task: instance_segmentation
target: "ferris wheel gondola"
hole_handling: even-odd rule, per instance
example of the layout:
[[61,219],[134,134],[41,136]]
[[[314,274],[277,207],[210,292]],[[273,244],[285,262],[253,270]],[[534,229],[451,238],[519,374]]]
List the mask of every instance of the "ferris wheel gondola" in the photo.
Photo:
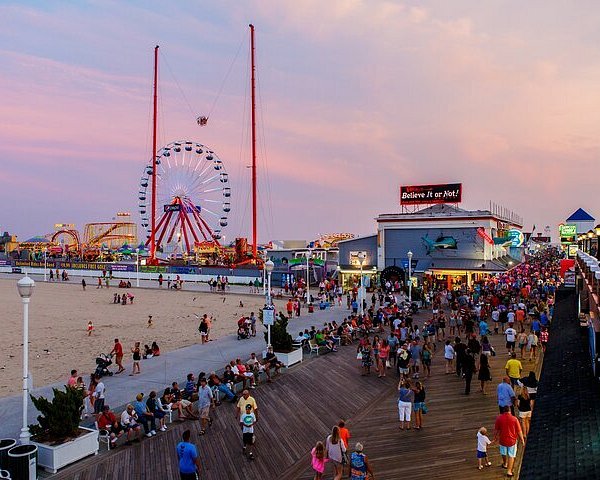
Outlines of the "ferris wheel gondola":
[[[157,250],[163,251],[167,245],[179,245],[181,249],[189,254],[193,251],[195,243],[206,242],[214,242],[217,246],[222,235],[221,229],[228,225],[228,214],[231,210],[229,179],[224,165],[214,151],[200,143],[188,141],[171,142],[156,154],[156,227],[154,233]],[[151,195],[152,175],[152,164],[145,166],[139,185],[138,199],[141,224],[147,234],[146,246],[150,243],[152,235],[151,215],[152,211]]]

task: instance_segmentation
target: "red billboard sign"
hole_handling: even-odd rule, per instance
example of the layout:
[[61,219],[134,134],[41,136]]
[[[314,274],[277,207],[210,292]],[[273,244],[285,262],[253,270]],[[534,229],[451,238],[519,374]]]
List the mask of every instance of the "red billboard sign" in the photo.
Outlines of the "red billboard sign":
[[462,184],[458,183],[452,184],[421,185],[413,186],[400,186],[400,205],[406,205],[436,204],[443,203],[460,203],[462,199]]

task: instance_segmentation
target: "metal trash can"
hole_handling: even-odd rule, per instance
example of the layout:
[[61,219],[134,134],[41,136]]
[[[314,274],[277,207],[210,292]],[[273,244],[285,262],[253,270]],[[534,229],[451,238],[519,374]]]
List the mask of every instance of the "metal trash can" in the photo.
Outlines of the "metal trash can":
[[20,445],[12,447],[8,452],[9,462],[9,467],[8,469],[11,474],[13,479],[32,480],[37,480],[37,454],[38,448],[34,445]]
[[16,445],[17,441],[13,439],[5,438],[0,440],[0,470],[8,470],[8,450]]
[[1,470],[0,468],[0,479],[5,480],[12,480],[10,472],[6,470]]

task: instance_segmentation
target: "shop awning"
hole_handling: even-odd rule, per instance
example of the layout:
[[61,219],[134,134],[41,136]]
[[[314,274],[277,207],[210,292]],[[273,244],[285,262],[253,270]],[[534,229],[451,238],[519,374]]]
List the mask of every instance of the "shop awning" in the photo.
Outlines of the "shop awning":
[[[508,262],[504,265],[496,261],[472,259],[431,259],[429,266],[426,270],[437,271],[443,270],[454,271],[468,271],[491,272],[503,272],[508,270],[514,266],[508,266]],[[513,260],[515,265],[519,263],[519,262]]]

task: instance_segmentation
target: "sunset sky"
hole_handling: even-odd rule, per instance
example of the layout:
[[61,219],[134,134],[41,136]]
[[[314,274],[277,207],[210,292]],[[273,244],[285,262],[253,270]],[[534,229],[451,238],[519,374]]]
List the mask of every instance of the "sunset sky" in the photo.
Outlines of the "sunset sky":
[[[223,161],[232,180],[233,196],[227,239],[250,235],[249,168],[248,22],[256,25],[259,86],[260,239],[313,239],[319,233],[336,232],[373,233],[377,214],[399,211],[399,185],[463,182],[463,208],[487,208],[490,200],[510,208],[525,218],[525,228],[555,226],[579,207],[600,216],[596,198],[600,147],[600,3],[596,1],[413,1],[346,0],[172,1],[17,1],[0,3],[0,81],[1,229],[19,235],[19,240],[52,231],[55,222],[75,223],[82,230],[86,222],[109,220],[117,211],[130,210],[137,220],[137,191],[142,171],[150,156],[153,48],[161,45],[159,146],[175,140],[194,140],[210,146]],[[200,129],[194,117],[210,114],[209,125]]]

